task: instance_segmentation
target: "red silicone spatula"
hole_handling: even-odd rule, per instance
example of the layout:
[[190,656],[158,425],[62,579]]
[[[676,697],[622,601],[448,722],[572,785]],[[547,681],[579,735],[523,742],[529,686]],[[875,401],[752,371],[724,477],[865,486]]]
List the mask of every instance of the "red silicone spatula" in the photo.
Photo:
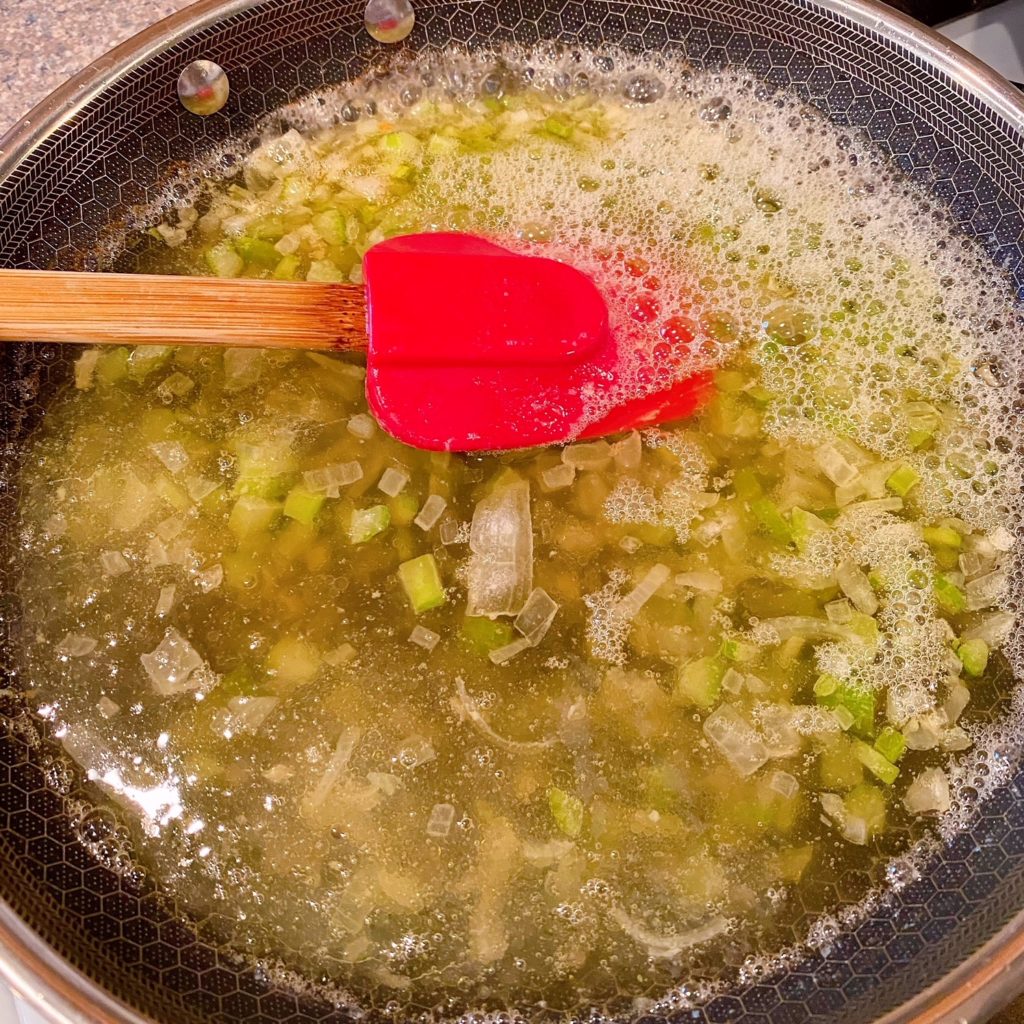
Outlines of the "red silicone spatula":
[[518,254],[473,236],[440,232],[394,238],[372,247],[364,257],[365,288],[349,284],[0,270],[0,339],[123,344],[218,344],[257,347],[288,347],[367,352],[367,398],[382,427],[404,442],[424,449],[467,451],[529,447],[616,432],[688,416],[709,391],[709,379],[701,374],[612,408],[593,423],[585,419],[597,396],[622,382],[624,356],[609,330],[607,306],[593,282],[578,270],[554,260]]

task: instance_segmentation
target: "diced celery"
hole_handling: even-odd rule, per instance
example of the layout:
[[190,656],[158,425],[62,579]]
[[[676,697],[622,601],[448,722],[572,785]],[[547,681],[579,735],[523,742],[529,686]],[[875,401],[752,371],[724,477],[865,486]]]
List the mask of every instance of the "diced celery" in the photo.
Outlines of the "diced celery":
[[274,677],[274,690],[288,690],[308,683],[316,676],[322,660],[317,650],[304,640],[298,637],[285,637],[278,641],[268,652],[266,660],[267,673]]
[[934,584],[934,593],[938,604],[941,610],[950,615],[958,615],[966,610],[966,596],[959,588],[944,576],[940,574],[935,577]]
[[376,505],[363,509],[353,509],[348,532],[349,540],[356,544],[363,543],[378,535],[389,526],[391,518],[389,509],[383,505]]
[[853,743],[846,735],[833,738],[823,749],[818,760],[818,768],[821,785],[824,789],[844,791],[851,789],[863,781],[863,767],[854,750]]
[[799,551],[805,551],[810,537],[814,534],[827,531],[829,527],[825,520],[814,513],[797,506],[793,508],[790,514],[790,526],[791,536]]
[[267,216],[259,218],[248,226],[248,232],[251,237],[274,242],[278,240],[287,232],[283,219],[277,216]]
[[505,621],[478,616],[468,616],[463,621],[461,635],[466,642],[479,653],[486,654],[511,642],[513,635],[512,627]]
[[645,544],[657,547],[665,547],[674,543],[676,539],[676,532],[672,527],[651,523],[640,523],[630,525],[630,532]]
[[346,281],[346,275],[330,260],[313,260],[306,275],[306,280],[311,282],[332,283]]
[[920,482],[921,478],[911,465],[903,463],[885,481],[886,487],[900,497],[904,497]]
[[890,726],[885,726],[880,732],[874,743],[874,748],[890,762],[894,764],[900,760],[906,751],[906,742],[903,733]]
[[426,554],[401,563],[398,568],[399,577],[413,610],[417,614],[433,609],[445,603],[446,597],[435,558],[432,554]]
[[989,647],[986,641],[980,638],[975,638],[962,642],[957,649],[957,655],[964,667],[964,672],[973,677],[979,677],[984,673],[988,663],[989,655]]
[[281,182],[281,197],[282,205],[286,207],[300,203],[310,194],[310,183],[305,177],[297,173],[292,173],[285,176]]
[[948,547],[959,549],[962,545],[962,536],[953,528],[937,526],[939,527],[924,527],[922,532],[925,542],[932,547]]
[[884,792],[874,785],[864,783],[854,788],[846,797],[844,802],[847,815],[863,820],[867,826],[869,836],[876,834],[884,828],[886,813]]
[[916,451],[928,447],[934,439],[934,432],[926,430],[915,429],[908,432],[907,439],[909,446]]
[[821,706],[832,709],[845,708],[854,718],[849,730],[865,738],[873,737],[875,731],[874,724],[876,708],[876,698],[873,692],[839,680],[830,674],[820,675],[814,685],[815,701]]
[[169,346],[144,345],[136,347],[131,353],[128,362],[128,375],[134,380],[143,380],[153,371],[167,364],[174,350]]
[[758,498],[750,503],[751,511],[763,529],[776,541],[781,544],[788,545],[793,539],[792,528],[775,503],[767,498]]
[[381,148],[391,156],[403,161],[414,159],[422,151],[422,143],[410,133],[402,131],[395,131],[385,134],[380,141]]
[[215,276],[225,278],[233,278],[239,276],[244,268],[244,260],[229,241],[223,241],[207,250],[204,255],[208,267]]
[[726,664],[721,658],[713,656],[705,656],[686,665],[680,671],[675,688],[675,695],[677,700],[703,708],[710,708],[714,706],[720,694]]
[[751,502],[763,496],[763,489],[754,471],[748,467],[742,467],[736,471],[733,480],[733,488],[738,498],[743,501]]
[[584,809],[582,801],[578,798],[556,787],[551,787],[548,791],[548,804],[553,819],[560,831],[570,838],[576,838],[581,833],[584,817]]
[[235,536],[240,539],[250,537],[255,534],[265,532],[273,528],[281,516],[282,506],[280,502],[253,495],[242,495],[236,501],[229,516],[228,527]]
[[459,144],[457,140],[440,134],[434,134],[429,139],[427,145],[427,151],[430,156],[442,156],[450,154],[458,149]]
[[411,491],[403,491],[389,500],[389,505],[392,523],[397,526],[407,526],[412,523],[419,509],[420,499]]
[[310,526],[316,517],[325,500],[325,494],[317,492],[313,492],[300,485],[296,485],[289,492],[285,500],[283,511],[284,516]]
[[300,278],[301,265],[301,261],[297,255],[290,254],[281,258],[274,269],[273,277],[278,280],[296,280]]
[[248,237],[242,237],[234,241],[235,250],[244,259],[246,263],[259,269],[273,269],[278,263],[281,255],[269,241]]
[[116,347],[103,352],[97,362],[95,370],[95,378],[98,383],[105,385],[112,385],[128,376],[131,351],[123,347]]
[[855,744],[855,750],[858,758],[861,762],[874,776],[887,785],[891,785],[900,774],[899,768],[888,760],[885,756],[873,747],[862,741],[857,740]]
[[329,244],[340,248],[346,245],[348,241],[348,235],[346,223],[346,216],[337,208],[322,211],[312,218],[311,223],[321,237]]
[[572,138],[573,134],[573,125],[567,119],[556,114],[550,116],[545,119],[541,126],[544,132],[563,140],[568,140]]
[[737,662],[746,663],[755,661],[761,655],[761,648],[756,644],[736,638],[724,638],[720,650],[720,655],[728,660]]

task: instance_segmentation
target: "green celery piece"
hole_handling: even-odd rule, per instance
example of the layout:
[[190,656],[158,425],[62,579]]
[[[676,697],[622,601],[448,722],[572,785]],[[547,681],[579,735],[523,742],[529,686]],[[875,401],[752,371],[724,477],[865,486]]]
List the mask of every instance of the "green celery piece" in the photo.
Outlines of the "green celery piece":
[[763,489],[754,471],[748,467],[743,467],[735,472],[733,480],[733,488],[738,498],[743,501],[751,502],[763,496]]
[[928,447],[934,439],[934,432],[925,430],[916,429],[910,431],[907,436],[907,440],[910,447],[915,450],[919,450]]
[[282,205],[286,207],[300,203],[308,197],[310,190],[310,184],[305,177],[297,173],[293,173],[286,176],[281,183],[281,197]]
[[409,491],[403,491],[390,499],[388,504],[390,509],[392,523],[397,526],[407,526],[412,523],[419,510],[420,500],[416,495]]
[[497,619],[493,620],[482,616],[472,616],[464,618],[461,633],[462,637],[467,644],[481,654],[486,654],[511,642],[513,635],[512,627],[507,622]]
[[853,722],[850,727],[851,731],[865,739],[873,737],[875,730],[874,723],[876,708],[875,693],[841,681],[829,674],[820,675],[814,685],[815,700],[821,706],[832,709],[843,707],[853,716]]
[[568,141],[572,138],[574,129],[572,124],[567,119],[556,114],[547,117],[541,126],[544,132],[557,138]]
[[548,791],[548,802],[550,811],[557,827],[567,836],[571,838],[578,837],[582,829],[584,817],[584,809],[582,801],[578,798],[556,787],[551,787]]
[[340,248],[346,245],[348,241],[346,218],[340,210],[335,208],[323,211],[313,216],[311,223],[323,240],[329,244]]
[[241,495],[236,501],[229,516],[228,527],[235,536],[240,539],[268,531],[276,525],[281,515],[282,507],[280,502],[253,495]]
[[426,554],[401,563],[398,568],[399,577],[413,610],[417,614],[433,609],[445,603],[446,596],[435,559],[432,554]]
[[402,131],[392,131],[381,137],[380,142],[381,148],[387,152],[389,156],[395,157],[402,161],[407,161],[418,156],[422,149],[422,143],[410,133]]
[[278,280],[296,280],[300,279],[301,261],[297,255],[290,254],[281,258],[274,270],[273,277]]
[[234,240],[234,246],[238,254],[250,265],[260,269],[272,269],[276,267],[280,259],[280,254],[270,242],[262,239],[247,237],[243,237]]
[[793,532],[790,525],[775,503],[766,498],[758,498],[750,503],[751,511],[763,529],[776,541],[781,544],[787,545],[793,541]]
[[898,730],[890,726],[885,726],[880,732],[874,744],[875,749],[889,761],[894,764],[900,760],[906,751],[906,743],[904,735]]
[[312,525],[325,500],[325,494],[310,491],[301,485],[296,485],[289,492],[285,500],[283,511],[283,515],[306,525]]
[[964,667],[965,672],[969,675],[976,678],[983,674],[987,666],[990,652],[989,647],[985,640],[978,638],[962,641],[957,650],[957,655]]
[[721,658],[714,656],[705,656],[684,666],[679,673],[674,692],[677,699],[684,703],[707,709],[713,707],[717,701],[721,691],[722,680],[725,673],[725,664]]
[[748,663],[757,660],[761,653],[761,648],[753,643],[735,638],[724,638],[719,651],[721,656],[730,661]]
[[937,602],[941,610],[950,615],[958,615],[966,610],[966,595],[943,575],[939,574],[934,579],[934,591]]
[[383,505],[375,505],[365,509],[353,509],[348,532],[349,541],[356,544],[363,543],[383,532],[389,525],[391,518],[389,509]]
[[459,143],[456,139],[446,136],[438,134],[434,134],[429,139],[427,145],[427,151],[430,156],[439,156],[448,155],[458,149]]
[[872,774],[886,785],[891,785],[900,774],[900,769],[873,747],[862,741],[856,740],[855,745],[855,750],[858,758],[861,762]]
[[210,270],[215,276],[223,278],[231,278],[238,277],[244,269],[244,260],[229,241],[223,241],[207,250],[204,254],[205,261]]
[[306,280],[312,282],[333,283],[346,281],[346,277],[333,261],[324,259],[313,261],[306,275]]
[[931,547],[946,547],[958,549],[962,547],[962,536],[954,529],[947,527],[924,527],[922,532],[925,542]]
[[135,380],[143,380],[153,371],[162,367],[169,361],[173,353],[172,347],[168,346],[145,345],[136,347],[129,356],[127,369],[129,377]]
[[864,783],[855,787],[846,797],[844,801],[846,811],[848,815],[864,819],[867,824],[869,835],[875,834],[884,828],[886,814],[884,792],[876,786]]
[[899,466],[885,481],[886,487],[900,497],[906,497],[913,488],[921,481],[921,477],[912,466],[905,463]]
[[248,226],[249,235],[254,238],[266,241],[277,242],[286,232],[285,223],[281,217],[273,216],[268,216],[257,219]]
[[249,696],[258,693],[260,683],[247,665],[240,665],[223,676],[217,685],[215,696],[220,703],[226,703],[228,698],[239,696]]
[[814,513],[797,506],[792,509],[790,516],[790,529],[793,540],[799,551],[805,552],[810,537],[814,534],[826,531],[830,528],[824,520]]
[[675,543],[677,535],[673,527],[652,523],[630,524],[630,532],[638,538],[642,543],[656,547],[665,547]]
[[122,380],[129,375],[130,367],[131,350],[123,347],[117,347],[103,352],[96,364],[95,375],[97,382],[106,385],[112,385]]

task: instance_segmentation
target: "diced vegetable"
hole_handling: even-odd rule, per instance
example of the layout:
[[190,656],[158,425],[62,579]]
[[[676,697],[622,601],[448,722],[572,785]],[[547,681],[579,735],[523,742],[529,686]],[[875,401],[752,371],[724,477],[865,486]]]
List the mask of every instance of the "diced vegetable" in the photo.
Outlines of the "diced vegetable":
[[385,530],[389,526],[391,518],[389,509],[383,505],[376,505],[363,509],[354,509],[351,514],[348,536],[350,541],[355,544],[365,543]]
[[467,617],[463,620],[462,631],[462,637],[468,644],[482,654],[486,654],[493,650],[503,647],[511,642],[513,635],[512,626],[504,621],[490,619],[486,617]]
[[922,771],[909,785],[903,799],[904,806],[912,814],[946,813],[951,805],[951,798],[949,782],[946,773],[940,768],[932,767]]
[[875,749],[890,762],[894,764],[901,759],[906,749],[906,740],[901,732],[890,726],[885,726],[879,733],[874,743]]
[[286,497],[282,511],[284,516],[302,523],[308,526],[312,524],[325,501],[325,494],[311,491],[305,487],[297,485],[293,487]]
[[869,739],[874,736],[875,730],[874,724],[876,709],[876,699],[874,693],[861,687],[843,682],[828,674],[820,675],[814,685],[815,700],[821,706],[833,709],[845,709],[852,717],[851,730],[863,738]]
[[982,676],[988,664],[989,654],[989,646],[983,639],[978,638],[962,641],[956,651],[958,657],[968,675],[976,678]]
[[901,497],[906,497],[909,493],[921,480],[920,476],[909,464],[901,464],[894,472],[887,477],[885,483],[887,488]]
[[275,526],[282,515],[283,507],[281,502],[254,496],[243,495],[236,500],[229,517],[228,526],[232,533],[241,540],[267,532]]
[[741,777],[745,777],[753,773],[768,760],[769,752],[763,740],[759,734],[736,708],[729,704],[723,704],[712,712],[704,721],[703,730],[708,739]]
[[532,588],[533,570],[533,540],[529,483],[511,474],[496,481],[490,494],[478,503],[474,511],[470,534],[471,555],[468,572],[468,591],[467,614],[471,616],[516,614],[521,610]]
[[934,593],[939,606],[944,612],[950,615],[957,615],[963,613],[967,607],[967,598],[963,591],[942,574],[936,576],[934,583]]
[[712,708],[720,695],[725,666],[721,658],[712,656],[706,656],[690,663],[683,667],[678,676],[674,692],[677,700],[703,708]]
[[553,819],[559,830],[571,838],[577,838],[582,830],[584,819],[584,806],[580,799],[556,787],[551,787],[548,791],[548,804]]
[[859,760],[870,772],[887,785],[891,785],[900,774],[900,770],[875,748],[862,741],[857,740],[855,744],[855,750]]
[[400,580],[414,612],[418,614],[440,606],[446,602],[446,596],[436,562],[432,554],[426,554],[399,564],[398,570]]

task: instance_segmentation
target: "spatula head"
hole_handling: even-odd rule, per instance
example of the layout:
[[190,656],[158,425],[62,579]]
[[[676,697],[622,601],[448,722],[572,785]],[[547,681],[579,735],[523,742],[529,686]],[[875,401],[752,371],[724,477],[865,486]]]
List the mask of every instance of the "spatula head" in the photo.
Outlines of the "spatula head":
[[619,351],[610,333],[606,303],[590,277],[556,260],[517,254],[472,235],[437,233],[397,237],[372,247],[363,258],[368,310],[367,398],[382,427],[405,443],[428,450],[499,450],[559,443],[577,436],[596,436],[679,418],[691,413],[709,384],[705,379],[692,377],[668,390],[617,407],[601,421],[580,431],[586,391],[611,387],[617,380]]

